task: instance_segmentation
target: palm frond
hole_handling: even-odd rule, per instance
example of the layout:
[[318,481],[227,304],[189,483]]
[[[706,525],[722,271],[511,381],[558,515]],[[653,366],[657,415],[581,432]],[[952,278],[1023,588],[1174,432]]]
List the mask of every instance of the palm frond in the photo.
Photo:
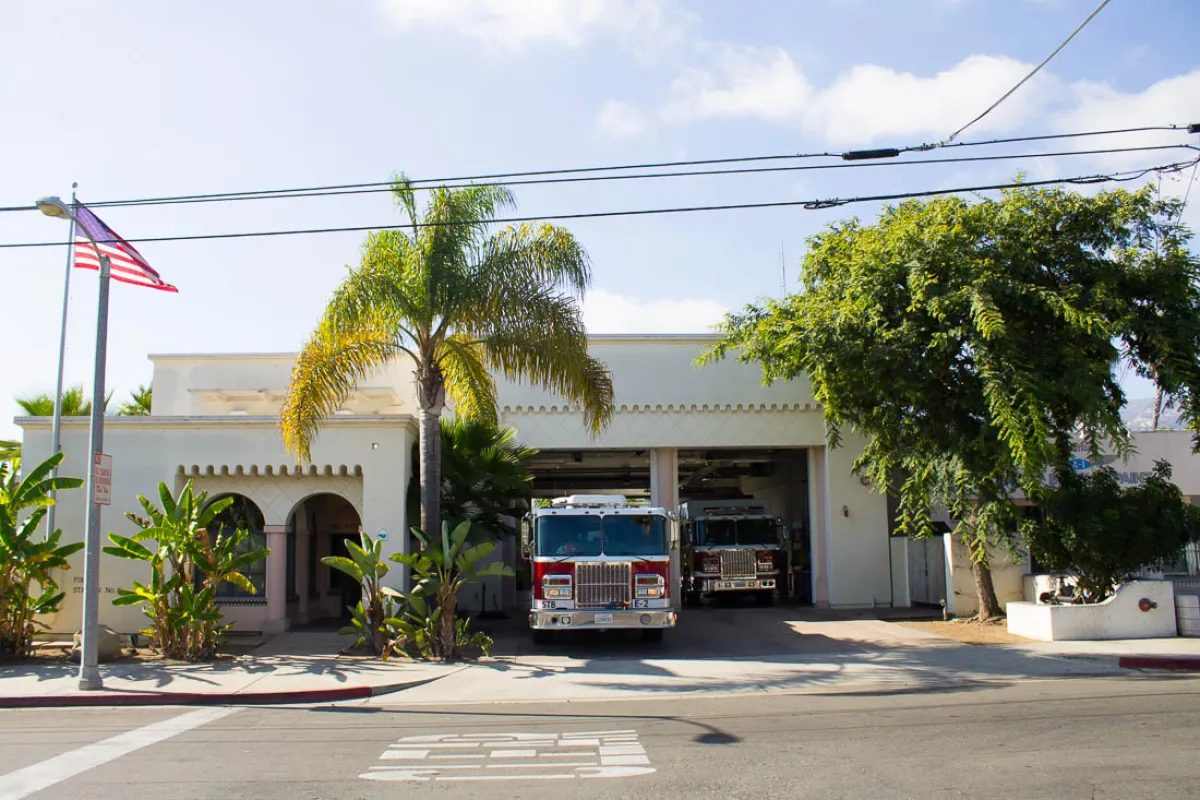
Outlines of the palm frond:
[[497,415],[497,395],[495,383],[487,367],[485,352],[480,344],[465,334],[459,333],[447,337],[442,344],[438,356],[446,383],[447,394],[453,405],[457,414],[468,419],[495,422]]

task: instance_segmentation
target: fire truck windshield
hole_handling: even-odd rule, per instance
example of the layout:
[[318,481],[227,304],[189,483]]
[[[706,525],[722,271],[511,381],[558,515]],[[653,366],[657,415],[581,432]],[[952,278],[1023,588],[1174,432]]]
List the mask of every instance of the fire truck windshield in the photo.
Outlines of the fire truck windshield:
[[602,554],[612,556],[663,555],[668,549],[664,519],[657,515],[608,515],[543,516],[538,520],[536,535],[538,556],[597,556]]
[[706,547],[749,545],[775,545],[778,539],[772,518],[744,518],[742,519],[717,519],[697,520],[695,524],[695,546]]

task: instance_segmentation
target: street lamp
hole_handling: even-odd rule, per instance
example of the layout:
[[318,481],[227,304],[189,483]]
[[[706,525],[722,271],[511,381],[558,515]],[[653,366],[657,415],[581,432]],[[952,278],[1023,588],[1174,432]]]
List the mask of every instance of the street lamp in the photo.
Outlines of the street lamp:
[[[100,548],[101,505],[96,502],[97,454],[103,453],[103,437],[107,330],[111,265],[108,256],[103,254],[86,226],[75,224],[75,228],[83,231],[95,250],[99,263],[100,280],[98,298],[97,335],[95,353],[87,485],[88,498],[85,540],[83,616],[81,631],[81,653],[78,686],[81,691],[102,690],[103,684],[98,665],[98,615],[99,593],[98,579]],[[78,223],[71,208],[57,197],[47,197],[37,201],[35,205],[45,215]]]

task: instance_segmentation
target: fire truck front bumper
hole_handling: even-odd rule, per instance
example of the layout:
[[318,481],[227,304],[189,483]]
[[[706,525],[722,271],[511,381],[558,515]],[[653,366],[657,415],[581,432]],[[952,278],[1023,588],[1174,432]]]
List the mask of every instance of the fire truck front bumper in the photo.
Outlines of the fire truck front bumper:
[[776,578],[762,578],[760,579],[735,579],[731,580],[711,579],[702,579],[698,581],[702,592],[707,593],[726,591],[769,590],[776,588]]
[[529,623],[532,629],[542,630],[591,629],[657,629],[670,628],[676,625],[677,615],[674,609],[649,609],[615,610],[610,611],[589,609],[587,610],[538,610],[529,612]]

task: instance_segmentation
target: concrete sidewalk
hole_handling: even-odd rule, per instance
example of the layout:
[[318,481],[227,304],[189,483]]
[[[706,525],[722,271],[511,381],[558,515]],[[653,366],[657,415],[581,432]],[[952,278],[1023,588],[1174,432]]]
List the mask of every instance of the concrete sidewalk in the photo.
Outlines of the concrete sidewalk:
[[[371,705],[427,706],[466,703],[499,703],[628,700],[705,695],[795,693],[826,694],[891,694],[937,691],[966,691],[1032,680],[1053,680],[1086,677],[1139,677],[1122,659],[1141,657],[1184,659],[1200,653],[1197,640],[1184,639],[1011,645],[968,645],[939,635],[878,620],[794,621],[785,622],[792,636],[788,651],[735,657],[695,657],[688,642],[654,652],[632,638],[602,646],[585,637],[536,654],[502,655],[484,660],[442,680],[395,695],[365,701]],[[641,657],[630,657],[630,648],[641,648]],[[1200,660],[1191,668],[1200,670]]]
[[0,707],[306,703],[319,703],[363,699],[435,681],[463,669],[463,665],[429,664],[338,655],[350,640],[327,632],[293,632],[274,638],[247,654],[210,663],[192,664],[126,660],[99,665],[106,688],[95,692],[80,692],[77,687],[77,666],[69,663],[40,664],[33,662],[0,666]]
[[1020,645],[1007,645],[1036,656],[1085,660],[1093,662],[1130,669],[1151,669],[1200,671],[1200,638],[1185,637],[1169,638],[1091,641],[1033,642]]

